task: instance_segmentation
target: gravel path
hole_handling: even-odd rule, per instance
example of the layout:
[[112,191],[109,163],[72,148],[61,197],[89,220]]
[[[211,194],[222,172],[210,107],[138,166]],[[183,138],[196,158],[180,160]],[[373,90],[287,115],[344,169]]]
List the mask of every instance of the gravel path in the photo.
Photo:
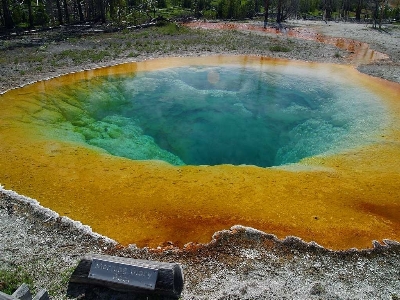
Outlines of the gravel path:
[[[237,226],[225,231],[216,233],[210,243],[202,246],[189,244],[183,249],[168,247],[164,249],[140,249],[133,246],[126,248],[107,238],[93,233],[91,229],[42,207],[36,201],[5,190],[0,187],[0,269],[15,270],[21,267],[33,277],[35,289],[45,288],[50,292],[52,299],[67,299],[69,276],[83,255],[97,253],[181,263],[184,269],[185,284],[181,299],[400,299],[400,244],[392,241],[375,242],[372,249],[360,251],[354,249],[344,252],[335,252],[324,249],[313,243],[307,244],[296,238],[290,237],[282,241],[273,236],[248,228]],[[255,34],[244,31],[235,32],[235,45],[229,46],[225,39],[230,34],[213,31],[208,35],[196,30],[198,36],[210,42],[210,37],[227,43],[208,50],[206,42],[201,46],[198,42],[170,52],[155,51],[140,54],[134,58],[130,57],[128,49],[115,56],[107,56],[101,61],[82,61],[78,63],[67,59],[57,67],[53,66],[51,58],[68,49],[88,49],[96,43],[97,35],[74,42],[68,39],[51,42],[42,38],[39,45],[30,47],[30,51],[44,52],[48,56],[40,62],[15,59],[10,61],[11,56],[17,57],[28,48],[16,45],[22,41],[0,41],[3,57],[0,61],[0,87],[2,91],[39,79],[43,79],[72,71],[129,61],[169,55],[207,55],[220,53],[269,55],[277,57],[346,63],[351,63],[351,53],[333,46],[312,41],[267,33]],[[369,43],[373,49],[387,54],[389,58],[383,61],[358,65],[359,71],[400,82],[399,69],[400,52],[399,47],[400,28],[389,28],[383,33],[358,24],[323,23],[296,21],[289,24],[305,31],[311,30],[328,36],[343,37]],[[137,299],[126,294],[105,291],[95,287],[69,296],[78,299]],[[288,52],[276,52],[268,50],[268,45],[278,43],[289,45],[292,50]],[[188,36],[180,36],[176,43],[182,42]],[[109,34],[108,39],[117,38]],[[260,40],[260,35],[267,37]]]

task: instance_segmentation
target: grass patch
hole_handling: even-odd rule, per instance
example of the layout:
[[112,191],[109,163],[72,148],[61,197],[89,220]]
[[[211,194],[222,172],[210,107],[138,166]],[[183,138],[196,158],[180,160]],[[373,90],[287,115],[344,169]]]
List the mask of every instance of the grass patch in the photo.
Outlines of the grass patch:
[[290,52],[291,50],[290,48],[285,46],[279,45],[272,45],[268,47],[271,52]]
[[75,267],[71,267],[61,272],[60,277],[60,281],[58,282],[49,289],[48,292],[51,295],[55,298],[56,298],[56,295],[67,286],[71,276],[75,269]]
[[14,270],[4,269],[0,269],[0,291],[7,294],[11,295],[22,283],[25,283],[29,285],[30,289],[33,287],[33,278],[22,269],[23,268],[18,267],[18,268]]
[[98,51],[89,49],[87,50],[65,50],[58,54],[57,57],[58,60],[65,59],[70,59],[75,63],[77,64],[89,61],[92,62],[97,62],[102,61],[105,57],[110,56],[110,55],[109,51],[103,50]]
[[29,54],[20,61],[22,61],[24,60],[30,63],[42,63],[43,61],[46,57],[46,55],[42,53],[32,53],[30,54]]
[[157,33],[170,36],[175,35],[182,33],[187,33],[188,31],[188,29],[186,27],[180,26],[179,25],[175,23],[165,22],[160,22],[157,26],[155,30],[157,31]]
[[131,52],[126,56],[132,58],[140,56],[139,55],[139,53]]

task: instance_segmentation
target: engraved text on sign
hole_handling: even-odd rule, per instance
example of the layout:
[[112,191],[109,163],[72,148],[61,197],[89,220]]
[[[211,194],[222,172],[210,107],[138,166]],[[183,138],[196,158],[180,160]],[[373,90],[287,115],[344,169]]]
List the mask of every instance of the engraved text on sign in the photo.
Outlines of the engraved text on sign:
[[128,264],[104,260],[93,258],[93,259],[89,274],[89,278],[107,281],[121,284],[126,285],[138,287],[146,289],[154,290],[156,283],[158,274],[158,270],[150,267],[144,266],[136,266]]

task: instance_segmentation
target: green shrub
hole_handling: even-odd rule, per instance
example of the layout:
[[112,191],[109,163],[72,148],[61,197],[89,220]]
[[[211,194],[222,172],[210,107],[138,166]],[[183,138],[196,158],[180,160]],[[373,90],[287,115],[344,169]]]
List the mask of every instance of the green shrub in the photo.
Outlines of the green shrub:
[[26,283],[27,284],[31,287],[33,286],[33,278],[28,274],[21,268],[18,267],[18,268],[14,270],[4,269],[0,269],[0,291],[7,294],[11,295],[22,283]]

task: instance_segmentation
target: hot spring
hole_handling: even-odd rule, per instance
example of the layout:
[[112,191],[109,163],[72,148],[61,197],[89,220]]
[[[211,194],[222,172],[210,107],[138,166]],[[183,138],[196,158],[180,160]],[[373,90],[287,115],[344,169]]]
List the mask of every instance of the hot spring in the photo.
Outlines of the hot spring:
[[267,59],[258,57],[205,57],[201,58],[171,58],[129,64],[72,74],[34,84],[8,92],[0,97],[1,182],[6,188],[36,199],[43,205],[90,226],[96,231],[124,244],[135,243],[141,246],[156,246],[169,240],[180,246],[188,242],[208,242],[213,232],[238,224],[253,227],[279,236],[294,235],[332,248],[369,247],[374,239],[399,239],[400,219],[399,187],[398,104],[399,86],[360,74],[351,67]]
[[107,76],[81,81],[60,88],[58,94],[39,95],[36,99],[54,113],[53,120],[45,119],[46,125],[51,123],[57,138],[85,143],[104,149],[110,154],[137,160],[161,160],[174,165],[217,165],[226,164],[268,167],[297,162],[303,158],[327,152],[333,152],[369,142],[371,134],[385,125],[385,109],[373,94],[333,76],[329,82],[319,74],[300,69],[285,70],[264,65],[249,67],[226,65],[222,66],[189,66],[133,73],[123,76]]

